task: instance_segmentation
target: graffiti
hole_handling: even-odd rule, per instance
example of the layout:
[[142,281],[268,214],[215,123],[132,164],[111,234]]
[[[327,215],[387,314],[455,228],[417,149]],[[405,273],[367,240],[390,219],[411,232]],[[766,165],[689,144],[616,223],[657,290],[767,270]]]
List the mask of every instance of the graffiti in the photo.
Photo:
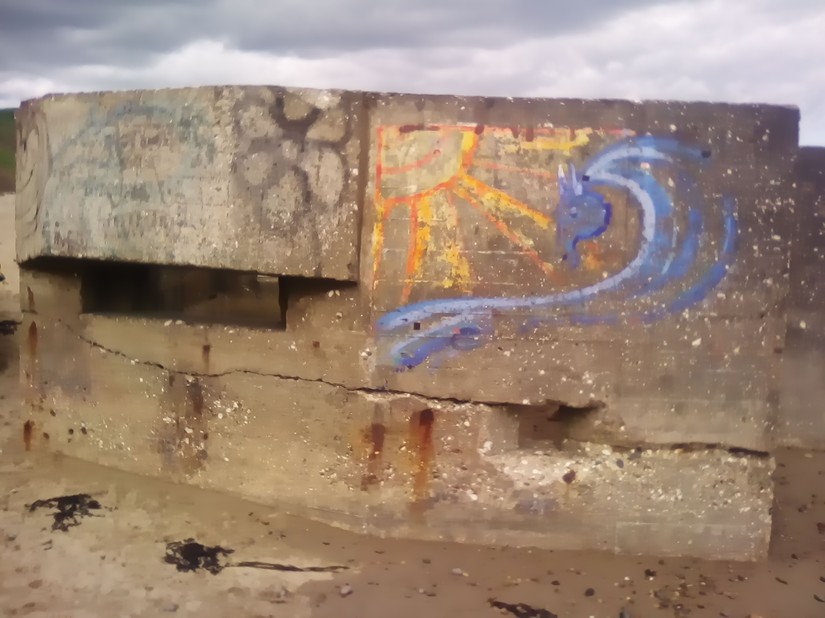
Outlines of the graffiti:
[[[35,241],[63,254],[176,264],[187,263],[351,281],[358,280],[357,243],[358,211],[353,205],[362,199],[366,186],[355,178],[368,176],[367,157],[359,157],[361,138],[354,130],[359,124],[362,95],[268,87],[217,87],[61,97],[28,105],[20,137],[28,153],[20,162],[21,186],[25,199],[20,228]],[[202,250],[203,229],[214,230],[209,251]],[[150,252],[145,238],[155,241]]]
[[[204,169],[215,162],[217,151],[208,109],[202,105],[183,105],[172,97],[160,97],[155,101],[145,101],[139,93],[123,96],[121,101],[109,105],[95,99],[81,100],[76,108],[60,100],[46,112],[34,105],[29,112],[28,132],[22,138],[31,152],[26,158],[24,176],[41,177],[31,188],[33,211],[22,214],[24,234],[41,233],[74,254],[85,254],[96,244],[105,245],[106,256],[111,256],[115,246],[141,251],[141,237],[133,230],[151,225],[158,235],[156,251],[161,251],[161,260],[171,260],[182,231],[201,235],[203,227],[178,216],[180,205],[191,201],[190,195],[201,194],[199,183]],[[76,130],[66,130],[61,118],[67,108],[77,109]],[[62,215],[67,208],[73,214],[68,219]]]
[[[413,127],[379,128],[373,242],[373,290],[375,299],[393,291],[391,281],[402,280],[397,304],[377,319],[377,331],[390,345],[391,362],[400,368],[412,368],[432,359],[474,349],[493,338],[504,317],[514,323],[522,336],[549,323],[580,325],[656,321],[700,303],[722,281],[733,258],[737,231],[733,199],[723,197],[709,202],[698,182],[712,154],[668,136],[640,136],[625,130],[559,129],[540,128],[529,131],[491,127]],[[406,257],[399,259],[399,246],[390,246],[388,237],[398,238],[400,225],[407,225]]]
[[[324,276],[320,258],[325,251],[321,220],[336,216],[345,210],[346,188],[350,183],[350,166],[347,159],[347,144],[352,140],[352,116],[343,112],[347,103],[331,93],[325,93],[314,96],[309,93],[291,92],[278,88],[246,88],[229,91],[234,98],[234,128],[238,141],[238,164],[234,166],[232,178],[239,195],[246,199],[248,211],[259,212],[266,242],[262,249],[279,251],[293,243],[304,247],[307,255],[315,257],[315,264],[305,266],[317,277]],[[354,262],[347,265],[348,272],[355,268]],[[263,157],[267,165],[259,164]]]
[[580,261],[577,246],[580,241],[601,236],[607,229],[610,222],[612,210],[611,206],[600,193],[585,187],[576,174],[574,165],[570,164],[570,178],[566,177],[563,166],[559,168],[559,201],[556,211],[557,239],[564,252],[562,259],[568,260],[573,267],[578,266]]

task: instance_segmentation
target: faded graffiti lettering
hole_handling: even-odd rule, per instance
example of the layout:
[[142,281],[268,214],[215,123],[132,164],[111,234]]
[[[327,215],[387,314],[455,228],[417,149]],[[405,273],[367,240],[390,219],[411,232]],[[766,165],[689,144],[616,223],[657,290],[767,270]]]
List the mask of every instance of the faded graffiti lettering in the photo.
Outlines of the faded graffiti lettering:
[[710,153],[669,136],[641,136],[622,130],[537,128],[523,133],[510,128],[446,126],[442,127],[383,127],[379,129],[373,240],[373,297],[396,296],[401,306],[390,307],[376,320],[377,332],[386,343],[392,364],[410,369],[437,357],[475,348],[496,337],[496,325],[504,317],[518,324],[517,331],[524,335],[546,323],[582,325],[656,321],[699,303],[722,281],[732,260],[737,231],[733,199],[722,197],[709,201],[700,182],[710,168]]

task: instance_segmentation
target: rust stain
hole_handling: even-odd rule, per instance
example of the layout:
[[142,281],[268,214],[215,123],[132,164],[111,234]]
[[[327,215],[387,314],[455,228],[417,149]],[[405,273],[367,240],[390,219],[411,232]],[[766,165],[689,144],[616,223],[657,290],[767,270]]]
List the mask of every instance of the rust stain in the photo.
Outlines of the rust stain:
[[398,127],[398,132],[402,134],[407,133],[418,131],[440,131],[440,126],[435,126],[420,124],[408,124],[406,125],[402,125]]
[[37,355],[38,347],[38,330],[37,325],[33,320],[28,328],[27,344],[29,356],[34,359]]
[[191,405],[192,415],[195,419],[201,419],[203,416],[203,410],[204,404],[203,391],[199,380],[195,379],[189,384],[187,389]]
[[202,360],[205,371],[205,373],[210,373],[210,362],[211,344],[204,344],[202,347]]
[[368,445],[369,449],[367,464],[367,470],[362,478],[361,485],[361,489],[365,491],[376,484],[380,482],[381,464],[386,434],[386,426],[381,423],[375,422],[364,429],[363,436],[364,442]]
[[204,418],[204,399],[203,388],[199,379],[194,379],[186,383],[186,392],[188,404],[185,409],[185,418],[178,417],[178,443],[182,466],[186,474],[191,474],[202,468],[207,457],[205,448],[200,447],[198,439],[206,430],[206,422]]
[[34,428],[34,423],[32,420],[28,420],[24,423],[23,430],[23,440],[26,452],[31,450],[32,439]]
[[535,131],[534,127],[530,126],[528,126],[525,130],[525,140],[529,142],[530,142],[534,141],[535,137]]
[[413,477],[413,501],[411,505],[413,512],[421,512],[427,509],[427,502],[430,495],[429,483],[432,472],[434,458],[433,427],[435,420],[435,412],[431,409],[425,409],[413,414],[410,418],[410,441],[414,458]]
[[486,127],[482,124],[477,124],[475,128],[474,127],[474,131],[476,135],[480,135],[484,132],[485,128]]
[[513,127],[509,127],[510,131],[511,132],[513,137],[517,139],[519,136],[520,132],[520,128],[517,126],[511,126]]
[[158,450],[162,457],[163,468],[169,472],[181,472],[186,475],[190,475],[202,469],[208,456],[204,442],[208,437],[205,413],[207,405],[201,380],[194,378],[187,378],[181,381],[175,374],[169,374],[168,379],[167,401],[170,409],[167,415],[175,420],[162,421],[162,428],[158,433]]
[[28,379],[28,383],[26,386],[26,404],[31,407],[36,407],[42,403],[42,397],[40,394],[40,379],[38,369],[38,343],[39,339],[38,328],[36,322],[32,321],[29,326],[27,333],[26,340],[25,374]]

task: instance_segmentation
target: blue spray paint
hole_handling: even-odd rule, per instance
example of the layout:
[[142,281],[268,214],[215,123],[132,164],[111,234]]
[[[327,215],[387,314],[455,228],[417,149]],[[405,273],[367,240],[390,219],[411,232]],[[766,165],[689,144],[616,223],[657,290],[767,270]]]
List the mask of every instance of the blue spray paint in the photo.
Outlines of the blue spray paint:
[[608,229],[611,220],[612,210],[611,204],[598,192],[585,187],[582,181],[577,177],[574,165],[570,163],[569,168],[570,174],[569,179],[565,174],[563,166],[559,166],[559,203],[554,212],[557,230],[557,241],[564,251],[562,259],[567,261],[575,269],[581,261],[576,247],[580,241],[598,237]]
[[[701,195],[693,178],[684,171],[684,163],[706,164],[706,158],[700,149],[686,146],[669,137],[644,136],[622,140],[606,148],[585,164],[581,176],[571,164],[566,174],[562,168],[559,174],[559,204],[555,211],[558,239],[570,267],[576,268],[580,260],[576,246],[582,240],[598,237],[609,228],[613,208],[599,190],[607,188],[624,190],[634,199],[640,211],[641,241],[637,254],[625,268],[602,281],[574,290],[542,296],[494,298],[476,297],[431,300],[411,304],[388,313],[376,321],[379,333],[397,333],[416,328],[391,349],[392,361],[401,368],[411,368],[442,352],[477,348],[492,336],[492,318],[495,313],[518,313],[525,321],[525,327],[534,328],[544,323],[562,321],[573,324],[613,324],[632,319],[648,322],[656,321],[700,302],[722,281],[733,258],[737,232],[733,200],[724,199],[721,216],[724,229],[724,241],[714,260],[698,273],[693,272],[708,229],[700,205],[687,207],[687,224],[680,228],[671,192],[652,174],[656,170],[665,170],[684,196]],[[610,299],[610,312],[594,310],[593,302]],[[687,286],[674,297],[671,289],[677,284]],[[659,301],[655,310],[641,300]],[[667,299],[658,297],[671,291]]]

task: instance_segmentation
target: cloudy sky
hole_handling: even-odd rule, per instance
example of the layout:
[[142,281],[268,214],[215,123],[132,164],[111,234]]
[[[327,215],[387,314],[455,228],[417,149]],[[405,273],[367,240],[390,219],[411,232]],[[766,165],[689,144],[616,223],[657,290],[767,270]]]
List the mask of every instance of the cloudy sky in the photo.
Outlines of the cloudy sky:
[[20,100],[53,92],[216,84],[260,84],[482,95],[646,98],[794,104],[802,108],[802,144],[825,145],[825,0],[406,0],[28,0],[0,0],[0,107],[16,106]]

